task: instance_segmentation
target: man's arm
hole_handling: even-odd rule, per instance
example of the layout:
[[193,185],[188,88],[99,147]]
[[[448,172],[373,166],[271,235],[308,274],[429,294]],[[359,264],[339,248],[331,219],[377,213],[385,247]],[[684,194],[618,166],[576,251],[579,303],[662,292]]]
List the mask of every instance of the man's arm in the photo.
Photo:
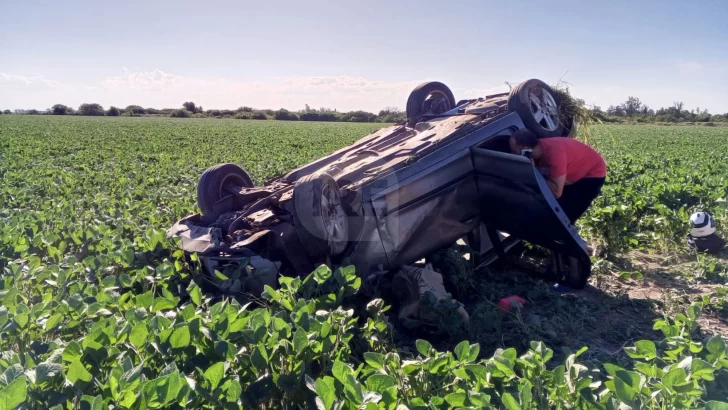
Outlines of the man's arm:
[[562,176],[551,179],[547,179],[547,183],[550,189],[553,194],[557,199],[561,197],[563,193],[563,189],[566,178],[564,174]]
[[561,197],[563,192],[563,188],[566,180],[567,168],[567,153],[562,149],[551,150],[550,154],[546,160],[549,170],[549,174],[547,180],[550,189],[557,199]]

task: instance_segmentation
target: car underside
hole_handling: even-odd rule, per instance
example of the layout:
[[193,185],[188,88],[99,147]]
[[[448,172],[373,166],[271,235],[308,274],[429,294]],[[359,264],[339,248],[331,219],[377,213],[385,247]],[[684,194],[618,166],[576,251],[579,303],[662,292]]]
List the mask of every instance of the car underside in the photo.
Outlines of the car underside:
[[179,237],[181,249],[198,256],[211,283],[225,292],[260,294],[264,285],[274,285],[278,275],[294,276],[307,273],[322,263],[333,265],[353,264],[362,278],[398,270],[464,238],[481,266],[503,256],[510,246],[522,240],[550,249],[564,261],[558,280],[578,288],[585,284],[590,268],[586,246],[559,207],[544,179],[527,158],[510,153],[508,139],[514,131],[526,127],[542,138],[569,135],[577,126],[559,111],[559,94],[538,79],[519,84],[509,93],[456,102],[447,86],[436,82],[423,83],[412,92],[407,103],[407,121],[378,130],[352,144],[256,188],[247,173],[235,164],[219,164],[208,169],[199,181],[197,201],[202,212],[180,220],[169,231],[170,236]]

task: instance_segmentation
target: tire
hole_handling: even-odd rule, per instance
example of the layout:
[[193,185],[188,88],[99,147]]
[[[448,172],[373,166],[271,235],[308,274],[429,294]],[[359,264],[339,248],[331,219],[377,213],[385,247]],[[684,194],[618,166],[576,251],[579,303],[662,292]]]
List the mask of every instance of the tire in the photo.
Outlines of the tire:
[[[508,102],[509,111],[518,113],[527,129],[533,132],[537,137],[542,138],[561,136],[564,132],[564,127],[560,120],[560,114],[559,109],[561,101],[557,93],[555,93],[551,87],[539,80],[535,79],[531,79],[520,84],[511,91]],[[538,113],[547,113],[539,117],[537,119]],[[533,98],[539,101],[540,106],[536,104]],[[546,110],[541,108],[542,105],[547,106]],[[542,90],[539,94],[538,90]],[[550,96],[550,99],[545,96]]]
[[574,289],[582,289],[586,286],[590,273],[589,271],[592,266],[582,263],[579,259],[565,255],[556,255],[557,263],[555,266],[557,270],[558,283],[568,286]]
[[226,196],[225,189],[228,186],[253,187],[253,184],[248,174],[241,168],[235,164],[223,163],[208,168],[203,174],[197,186],[197,203],[203,214],[213,213],[216,203]]
[[339,188],[335,180],[329,174],[321,173],[307,176],[300,179],[296,182],[293,192],[293,215],[296,234],[311,258],[319,258],[328,255],[336,256],[344,251],[348,243],[348,220],[340,199]]
[[417,86],[411,93],[407,101],[406,112],[408,120],[414,119],[420,116],[426,111],[425,106],[425,102],[429,96],[434,94],[445,98],[445,109],[443,112],[456,107],[455,103],[455,99],[451,90],[446,86],[439,82],[426,82]]

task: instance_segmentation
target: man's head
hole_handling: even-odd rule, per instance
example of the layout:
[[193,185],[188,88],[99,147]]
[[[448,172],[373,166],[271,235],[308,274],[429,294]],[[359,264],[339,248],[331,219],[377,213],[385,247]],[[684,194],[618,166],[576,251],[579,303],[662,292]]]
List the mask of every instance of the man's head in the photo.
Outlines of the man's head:
[[538,137],[532,132],[525,128],[518,130],[512,134],[509,140],[509,145],[512,153],[516,154],[520,154],[524,149],[532,149],[538,145]]

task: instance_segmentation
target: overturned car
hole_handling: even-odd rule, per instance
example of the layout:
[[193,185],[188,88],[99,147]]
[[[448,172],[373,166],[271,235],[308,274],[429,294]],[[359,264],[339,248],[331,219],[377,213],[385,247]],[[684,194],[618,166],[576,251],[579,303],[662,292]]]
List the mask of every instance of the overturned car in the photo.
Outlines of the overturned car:
[[223,291],[260,293],[264,284],[275,284],[277,275],[307,274],[318,264],[353,264],[364,279],[414,263],[462,238],[472,248],[481,267],[503,256],[520,239],[551,249],[559,261],[557,281],[573,287],[584,287],[590,271],[590,261],[585,243],[571,225],[548,188],[546,182],[527,157],[510,154],[508,140],[513,131],[526,127],[542,138],[570,135],[577,126],[560,112],[560,96],[546,84],[536,79],[521,83],[510,92],[456,102],[451,91],[440,82],[426,82],[414,89],[407,102],[407,121],[377,131],[352,144],[256,188],[247,173],[235,164],[217,164],[203,173],[197,189],[197,201],[202,213],[186,217],[170,228],[169,235],[179,237],[182,250],[197,254],[207,275],[221,279]]

